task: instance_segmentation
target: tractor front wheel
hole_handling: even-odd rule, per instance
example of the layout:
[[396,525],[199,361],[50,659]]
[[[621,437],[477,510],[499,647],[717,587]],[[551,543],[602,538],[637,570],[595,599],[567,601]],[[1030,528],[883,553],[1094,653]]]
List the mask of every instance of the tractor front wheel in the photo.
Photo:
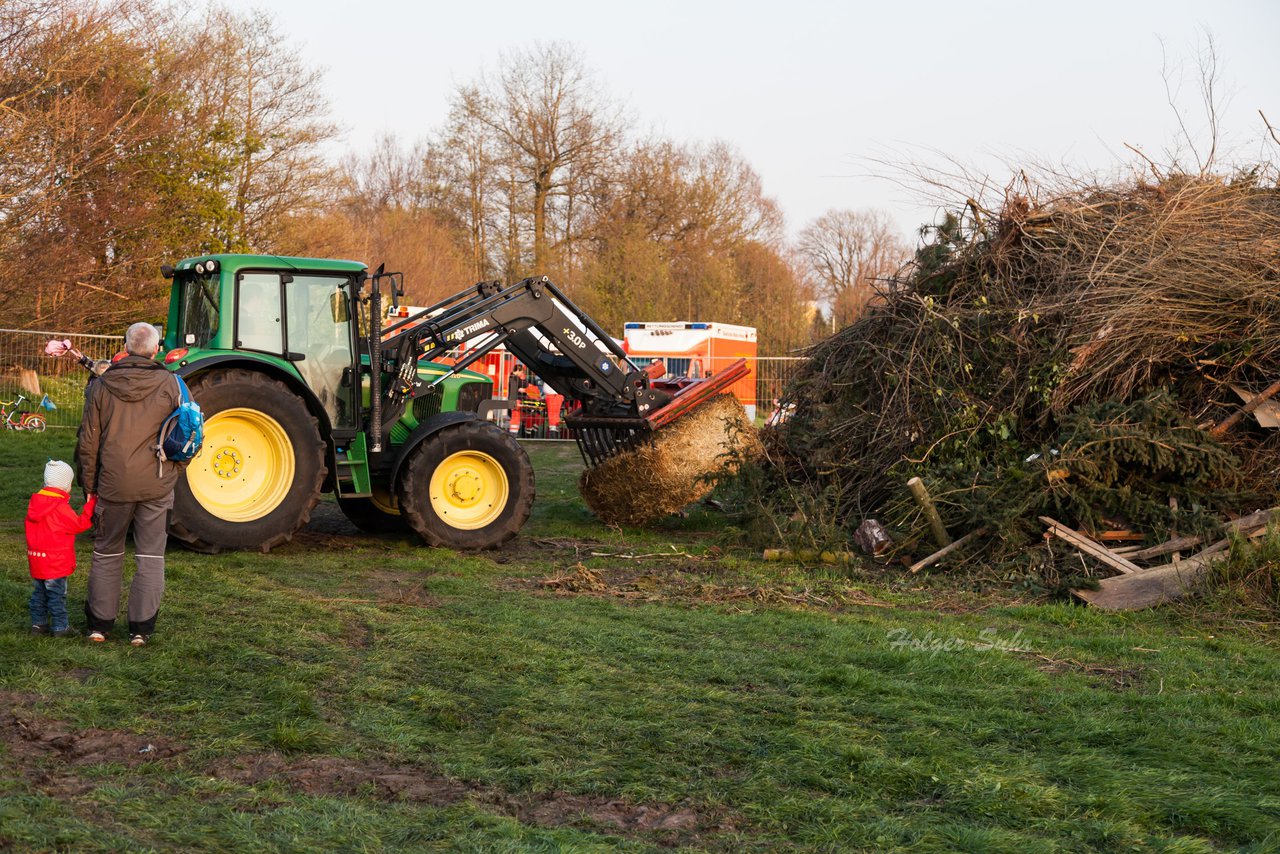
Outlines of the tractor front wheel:
[[266,551],[289,540],[307,521],[321,494],[326,473],[325,448],[317,421],[294,391],[278,380],[247,370],[234,369],[199,375],[189,383],[193,397],[205,413],[204,440],[200,453],[191,461],[176,487],[171,535],[197,551],[216,552],[229,548],[252,548]]
[[356,527],[367,533],[402,533],[410,530],[407,520],[400,512],[396,498],[383,488],[375,487],[373,496],[368,498],[337,496],[337,502],[341,511]]
[[515,536],[529,518],[535,490],[532,467],[523,448],[507,432],[486,421],[474,420],[450,426],[427,438],[411,452],[399,479],[399,509],[411,528],[430,545],[464,549],[493,549]]

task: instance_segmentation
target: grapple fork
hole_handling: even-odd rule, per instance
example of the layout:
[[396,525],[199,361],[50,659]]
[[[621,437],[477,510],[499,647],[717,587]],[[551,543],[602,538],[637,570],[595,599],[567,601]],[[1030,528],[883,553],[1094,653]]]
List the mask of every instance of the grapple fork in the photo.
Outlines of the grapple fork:
[[[745,359],[739,359],[720,371],[704,379],[674,383],[675,393],[668,403],[645,417],[631,416],[567,416],[565,424],[576,432],[578,444],[588,468],[593,468],[619,453],[634,449],[650,441],[654,433],[711,400],[748,374],[749,370]],[[655,388],[663,385],[655,382]]]

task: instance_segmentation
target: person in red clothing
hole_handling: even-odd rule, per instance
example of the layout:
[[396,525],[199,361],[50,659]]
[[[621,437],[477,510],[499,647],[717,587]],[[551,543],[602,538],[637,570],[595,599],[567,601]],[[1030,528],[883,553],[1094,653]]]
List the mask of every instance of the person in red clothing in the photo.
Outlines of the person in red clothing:
[[92,523],[92,515],[97,502],[96,495],[90,494],[81,514],[77,516],[70,506],[69,493],[74,477],[72,467],[63,461],[49,460],[44,471],[44,487],[31,497],[25,521],[27,552],[33,588],[29,603],[33,635],[50,634],[58,638],[75,634],[70,627],[66,601],[68,577],[74,572],[76,561],[74,546],[75,535],[88,529]]

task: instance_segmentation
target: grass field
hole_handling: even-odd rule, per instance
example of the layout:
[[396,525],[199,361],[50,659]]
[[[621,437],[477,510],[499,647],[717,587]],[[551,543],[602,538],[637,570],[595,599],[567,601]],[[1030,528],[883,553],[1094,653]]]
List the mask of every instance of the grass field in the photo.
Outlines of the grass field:
[[[534,518],[506,550],[469,556],[356,533],[328,502],[296,542],[275,552],[208,556],[170,550],[166,598],[153,645],[29,638],[21,515],[48,456],[70,458],[68,431],[42,435],[0,434],[0,754],[0,850],[641,850],[670,846],[719,850],[1254,850],[1280,850],[1280,654],[1266,633],[1169,610],[1111,616],[1068,605],[983,604],[860,576],[762,563],[738,546],[732,519],[704,508],[648,531],[604,529],[582,507],[573,485],[581,463],[572,447],[531,448],[540,481]],[[89,545],[71,585],[73,620],[83,605]]]

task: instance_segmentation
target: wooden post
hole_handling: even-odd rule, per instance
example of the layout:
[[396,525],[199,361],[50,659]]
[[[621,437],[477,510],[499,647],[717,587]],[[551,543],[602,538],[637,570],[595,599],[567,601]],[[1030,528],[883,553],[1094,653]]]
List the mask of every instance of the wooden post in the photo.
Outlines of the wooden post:
[[944,547],[950,544],[952,540],[945,527],[934,503],[923,481],[918,477],[913,477],[908,481],[907,485],[914,499],[920,507],[929,523],[933,538],[939,547]]

